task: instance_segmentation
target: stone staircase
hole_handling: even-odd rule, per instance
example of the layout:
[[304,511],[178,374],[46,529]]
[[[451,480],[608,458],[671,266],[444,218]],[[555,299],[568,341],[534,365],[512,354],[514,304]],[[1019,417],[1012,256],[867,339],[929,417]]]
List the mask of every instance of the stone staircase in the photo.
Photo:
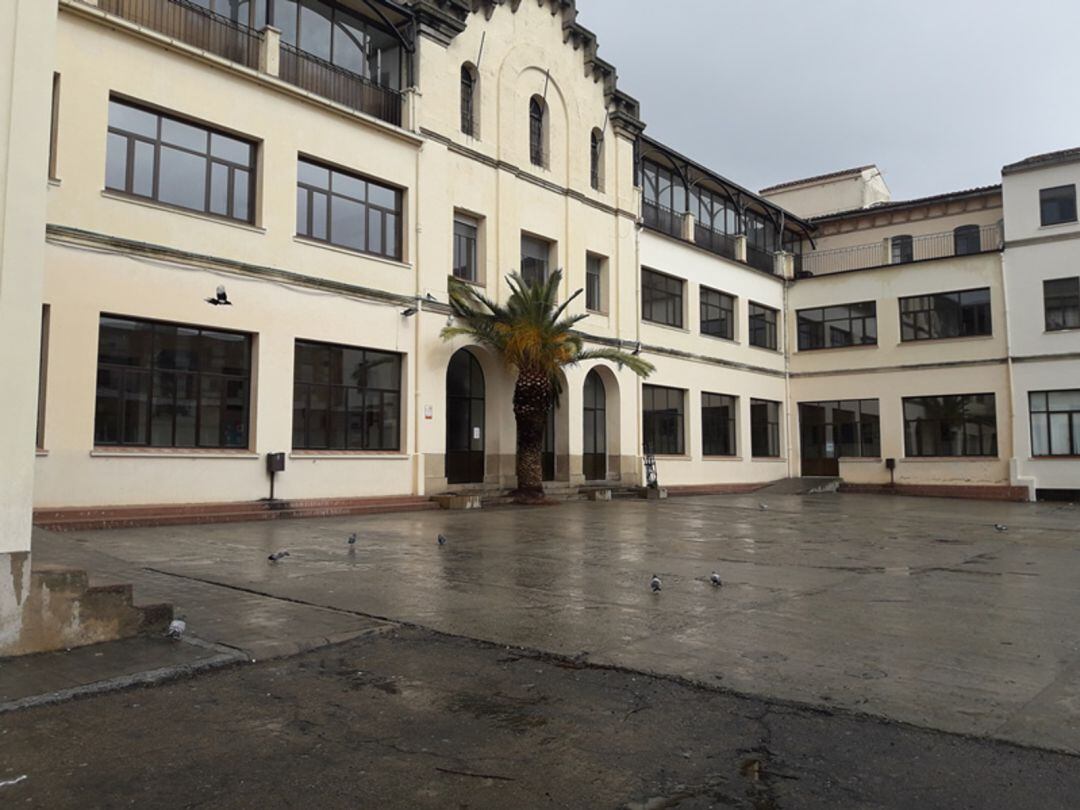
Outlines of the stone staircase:
[[28,559],[18,564],[13,559],[12,564],[31,568],[26,576],[11,577],[12,592],[0,601],[0,656],[13,656],[64,649],[143,635],[162,635],[173,618],[173,607],[166,604],[134,605],[131,584],[96,584],[91,582],[86,571],[55,565],[29,565]]
[[803,476],[805,477],[782,479],[758,491],[760,495],[811,495],[837,492],[841,485],[842,479],[838,477],[814,476]]
[[34,523],[41,528],[59,531],[252,521],[288,518],[348,516],[437,509],[438,505],[425,497],[400,496],[367,498],[286,500],[199,504],[165,504],[132,506],[76,507],[34,510]]

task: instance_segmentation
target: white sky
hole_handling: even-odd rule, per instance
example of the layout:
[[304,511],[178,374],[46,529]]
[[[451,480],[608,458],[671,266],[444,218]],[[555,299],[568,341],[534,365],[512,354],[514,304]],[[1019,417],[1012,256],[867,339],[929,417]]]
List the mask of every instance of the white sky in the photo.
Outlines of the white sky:
[[1000,182],[1000,166],[1037,153],[1080,145],[1080,0],[655,0],[578,0],[579,21],[597,34],[600,57],[617,66],[620,88],[639,99],[648,134],[754,191],[770,184],[868,163],[879,164],[896,200]]

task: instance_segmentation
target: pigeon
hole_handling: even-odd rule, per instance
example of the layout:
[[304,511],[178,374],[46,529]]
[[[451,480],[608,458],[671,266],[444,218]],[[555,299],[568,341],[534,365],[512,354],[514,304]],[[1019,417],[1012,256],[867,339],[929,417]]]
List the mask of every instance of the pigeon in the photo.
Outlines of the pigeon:
[[443,534],[439,533],[437,536],[437,542],[439,546],[446,545],[447,539]]
[[215,306],[230,306],[233,304],[228,299],[224,285],[219,285],[216,290],[215,297],[203,299],[208,303]]
[[282,550],[277,552],[272,553],[268,556],[268,560],[275,563],[281,560],[286,557],[290,556],[290,553],[286,550]]
[[357,534],[355,533],[351,533],[347,540],[347,544],[350,546],[354,546],[357,541]]
[[713,586],[718,587],[722,585],[722,582],[719,574],[715,571],[713,571],[710,576],[710,581]]
[[178,639],[182,637],[186,630],[186,622],[182,619],[173,619],[170,623],[166,631],[166,637],[174,639]]
[[769,508],[767,504],[763,502],[759,502],[759,509],[762,511],[768,511]]
[[654,574],[650,581],[650,585],[651,589],[654,593],[661,591],[661,581],[659,577]]
[[998,523],[994,525],[995,530],[999,532],[1005,532],[1008,530],[1008,526],[1004,524]]

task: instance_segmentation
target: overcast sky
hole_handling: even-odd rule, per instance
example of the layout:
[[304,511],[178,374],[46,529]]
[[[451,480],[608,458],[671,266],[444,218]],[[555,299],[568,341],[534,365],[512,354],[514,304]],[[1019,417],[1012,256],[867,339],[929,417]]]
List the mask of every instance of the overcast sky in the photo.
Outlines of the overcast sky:
[[868,163],[877,163],[897,200],[999,182],[1001,165],[1038,153],[1080,145],[1080,0],[623,0],[578,0],[579,21],[598,35],[599,55],[617,67],[620,88],[639,99],[648,134],[750,189]]

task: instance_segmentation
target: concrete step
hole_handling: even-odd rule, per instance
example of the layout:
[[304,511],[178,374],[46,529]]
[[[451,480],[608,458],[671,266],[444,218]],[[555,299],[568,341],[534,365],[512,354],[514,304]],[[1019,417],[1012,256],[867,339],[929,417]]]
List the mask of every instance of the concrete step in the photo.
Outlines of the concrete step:
[[436,509],[438,505],[423,497],[402,496],[369,498],[285,500],[203,504],[176,504],[46,509],[34,510],[34,525],[56,531],[92,530],[96,529],[256,521],[289,518],[349,516]]
[[22,655],[81,646],[143,635],[159,635],[164,633],[173,617],[173,606],[164,604],[135,605],[133,601],[133,586],[126,583],[91,583],[85,570],[50,565],[32,565],[27,589],[20,592],[16,609],[6,619],[8,625],[0,642],[0,656]]
[[758,492],[762,495],[810,495],[837,492],[843,480],[838,477],[815,476],[803,476],[805,477],[783,479],[765,487]]

